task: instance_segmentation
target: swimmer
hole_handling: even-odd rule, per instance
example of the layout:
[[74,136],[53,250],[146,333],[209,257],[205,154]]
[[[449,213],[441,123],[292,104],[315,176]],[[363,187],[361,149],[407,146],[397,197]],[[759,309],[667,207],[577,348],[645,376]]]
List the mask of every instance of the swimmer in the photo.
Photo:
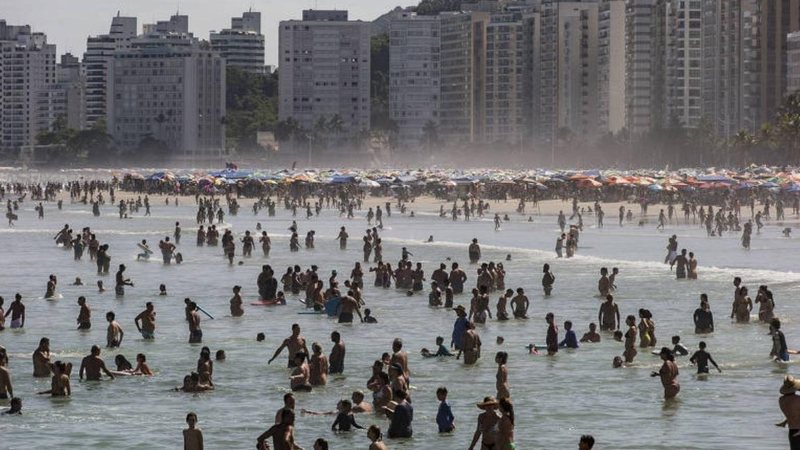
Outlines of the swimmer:
[[196,427],[198,420],[197,415],[193,412],[189,412],[186,417],[187,429],[183,430],[184,446],[184,450],[203,450],[204,448],[202,429]]
[[102,293],[106,291],[106,290],[104,287],[103,281],[102,280],[98,280],[97,283],[98,289],[98,293]]
[[448,350],[443,344],[445,338],[438,336],[435,340],[437,348],[436,353],[432,353],[426,348],[421,349],[421,355],[424,357],[445,357],[456,356],[451,353]]
[[702,340],[698,345],[699,349],[690,357],[690,363],[697,365],[697,374],[708,374],[709,372],[708,363],[711,362],[720,374],[722,371],[714,360],[710,353],[706,352],[706,343]]
[[95,344],[91,349],[90,355],[83,358],[79,372],[79,376],[82,381],[85,373],[87,381],[99,381],[101,378],[101,372],[105,373],[109,378],[114,379],[114,375],[107,369],[105,363],[100,357],[101,349]]
[[597,327],[595,323],[590,323],[588,332],[584,334],[580,340],[580,342],[584,343],[588,342],[591,343],[595,343],[600,342],[601,338],[600,334],[596,332]]
[[679,373],[678,367],[674,361],[674,356],[671,350],[663,346],[659,354],[663,362],[661,369],[657,372],[652,372],[650,377],[660,377],[662,385],[664,389],[664,396],[665,400],[670,400],[677,396],[680,391],[680,385],[677,380]]
[[328,371],[329,374],[339,374],[343,373],[344,364],[344,360],[346,352],[346,348],[339,332],[333,331],[331,334],[330,339],[333,344],[328,362],[329,362]]
[[159,296],[165,296],[169,294],[167,294],[166,285],[164,284],[160,284],[159,287]]
[[119,324],[115,319],[115,313],[112,311],[106,313],[106,319],[109,324],[107,330],[107,348],[113,348],[121,346],[122,340],[124,336],[124,332]]
[[371,442],[368,450],[388,450],[382,439],[382,434],[379,427],[375,425],[371,425],[368,430],[367,435]]
[[137,315],[134,320],[137,329],[146,341],[154,339],[155,319],[156,314],[152,302],[146,302],[146,309]]
[[19,329],[24,327],[25,321],[25,307],[22,302],[22,298],[21,294],[17,293],[15,295],[15,300],[10,304],[8,309],[5,313],[4,320],[9,318],[11,319],[10,326],[13,329]]
[[269,364],[280,355],[284,348],[289,350],[288,368],[292,368],[296,367],[295,358],[298,353],[308,354],[308,350],[306,346],[306,342],[300,333],[301,331],[299,324],[292,324],[292,334],[282,342],[268,362]]
[[91,315],[91,311],[89,307],[86,302],[86,298],[84,296],[80,296],[77,302],[80,308],[79,314],[76,320],[78,326],[77,330],[89,330],[91,327],[91,323],[90,319]]
[[244,315],[244,311],[242,307],[242,299],[240,294],[241,290],[241,286],[237,285],[232,288],[233,296],[230,300],[230,312],[232,317],[240,317]]
[[74,286],[83,286],[84,284],[81,279],[80,277],[76,277],[75,281],[71,284]]
[[613,295],[607,293],[606,297],[606,301],[601,304],[598,314],[598,321],[600,324],[600,329],[603,331],[613,331],[619,329],[620,319],[620,314],[618,306],[614,301]]
[[371,309],[365,307],[363,321],[365,323],[377,323],[377,319],[371,314]]

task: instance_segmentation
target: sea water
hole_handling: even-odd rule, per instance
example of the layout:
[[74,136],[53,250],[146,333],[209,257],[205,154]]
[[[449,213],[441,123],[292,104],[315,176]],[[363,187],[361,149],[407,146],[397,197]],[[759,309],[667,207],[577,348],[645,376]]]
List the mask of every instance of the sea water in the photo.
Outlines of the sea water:
[[[474,286],[476,266],[467,264],[467,243],[476,236],[483,248],[483,261],[504,262],[507,288],[523,287],[531,300],[530,320],[491,321],[476,328],[483,342],[481,361],[470,368],[453,359],[421,358],[421,347],[434,348],[436,335],[449,344],[455,312],[429,308],[424,292],[408,298],[403,290],[374,288],[372,274],[366,273],[364,299],[380,323],[341,325],[324,316],[296,314],[306,309],[291,295],[287,307],[250,306],[257,297],[256,279],[262,264],[271,264],[279,278],[289,265],[318,265],[323,279],[335,268],[341,283],[362,255],[360,238],[367,226],[363,210],[355,220],[346,220],[330,209],[309,220],[297,216],[300,238],[310,229],[316,230],[316,250],[290,253],[287,245],[292,213],[279,208],[277,217],[254,216],[247,202],[237,216],[226,215],[225,222],[240,237],[260,221],[274,241],[270,258],[263,257],[257,245],[251,258],[241,258],[241,243],[237,242],[237,264],[229,266],[220,248],[195,246],[194,199],[181,197],[180,206],[165,206],[162,199],[152,199],[152,217],[143,217],[144,209],[121,221],[114,205],[103,205],[101,218],[91,216],[91,206],[65,202],[63,212],[46,203],[45,220],[37,220],[31,200],[24,203],[16,227],[0,229],[3,257],[0,267],[0,290],[8,307],[16,291],[22,294],[28,311],[25,329],[0,331],[0,344],[8,348],[15,395],[24,398],[24,416],[0,416],[0,448],[180,449],[186,413],[196,411],[208,449],[253,449],[256,437],[270,426],[289,386],[285,352],[269,366],[266,362],[290,331],[291,323],[299,323],[309,346],[316,340],[330,353],[330,332],[339,330],[347,347],[344,376],[331,376],[327,386],[297,394],[297,407],[327,412],[355,389],[365,390],[372,362],[390,349],[393,338],[402,337],[411,368],[414,439],[389,442],[392,449],[463,449],[469,445],[479,411],[474,404],[495,393],[495,351],[509,352],[509,381],[515,408],[517,449],[575,449],[580,434],[594,434],[600,449],[661,449],[786,448],[786,431],[773,425],[782,418],[777,403],[782,376],[799,372],[796,365],[777,366],[768,356],[772,344],[765,324],[731,324],[732,277],[741,276],[754,299],[759,284],[771,286],[790,348],[798,348],[797,240],[780,237],[781,225],[770,225],[753,237],[752,250],[741,250],[738,234],[710,238],[696,225],[673,224],[664,231],[609,221],[603,230],[592,226],[588,215],[576,258],[556,260],[553,248],[558,232],[555,216],[533,214],[534,222],[517,214],[496,233],[491,219],[453,222],[412,203],[416,218],[394,213],[381,233],[385,258],[394,266],[404,245],[424,265],[427,277],[442,262],[459,261],[468,273],[467,292]],[[701,338],[724,371],[699,380],[687,357],[679,357],[681,392],[676,402],[665,403],[659,379],[649,375],[661,365],[658,357],[641,350],[632,367],[613,370],[611,360],[624,349],[605,332],[602,342],[560,352],[554,357],[528,355],[525,345],[545,343],[545,314],[553,311],[563,338],[563,322],[570,319],[580,337],[598,317],[597,283],[600,267],[619,267],[616,299],[623,319],[643,307],[653,311],[659,348],[677,334],[692,352]],[[121,348],[101,352],[110,369],[118,352],[133,362],[137,353],[145,353],[155,377],[119,377],[114,381],[79,382],[79,363],[93,344],[105,346],[106,311],[114,311],[126,334]],[[67,222],[76,232],[89,225],[103,243],[110,243],[111,273],[100,277],[86,252],[82,262],[73,261],[72,252],[56,247],[52,237]],[[50,388],[50,379],[33,379],[31,355],[43,335],[51,338],[52,359],[74,363],[71,399],[34,394]],[[329,431],[333,416],[297,416],[297,444],[310,449],[316,437],[325,437],[335,449],[367,448],[369,442],[363,430],[339,435]],[[171,391],[194,369],[202,345],[227,351],[227,361],[214,363],[215,391],[195,395]],[[145,238],[154,249],[160,239],[171,235],[176,221],[182,224],[183,265],[163,265],[157,252],[149,261],[136,261],[137,243]],[[680,247],[694,251],[699,261],[699,281],[677,280],[663,261],[668,236],[677,233]],[[183,299],[190,297],[216,318],[203,317],[204,344],[189,344]],[[437,434],[435,388],[447,385],[458,431],[452,434]],[[717,330],[713,335],[695,336],[692,317],[702,292],[709,295]],[[156,340],[144,341],[132,322],[148,300],[154,303],[157,314]],[[85,295],[93,312],[90,332],[76,331],[77,296]],[[126,274],[135,283],[122,298],[115,297],[113,273],[120,262],[128,266]],[[231,318],[228,311],[232,285],[243,285],[245,317]],[[549,263],[556,277],[552,298],[543,299],[540,282],[542,263]],[[58,275],[59,300],[42,300],[48,274]],[[389,421],[375,415],[358,415],[359,425],[378,424],[385,434]],[[335,237],[343,224],[351,235],[347,251],[340,251]],[[457,296],[454,303],[469,306],[469,294]],[[95,283],[101,278],[109,290],[99,295]],[[159,283],[166,283],[169,296],[157,296]],[[255,342],[258,332],[266,333],[266,342]],[[86,286],[69,286],[79,276]],[[506,338],[502,347],[495,343],[497,335]],[[511,210],[512,203],[492,205]],[[434,243],[423,243],[432,234]]]

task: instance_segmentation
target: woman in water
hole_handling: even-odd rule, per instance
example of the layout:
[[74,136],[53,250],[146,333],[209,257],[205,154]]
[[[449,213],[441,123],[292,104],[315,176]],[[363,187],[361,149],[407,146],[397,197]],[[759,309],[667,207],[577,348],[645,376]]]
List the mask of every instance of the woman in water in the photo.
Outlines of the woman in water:
[[327,384],[328,362],[327,357],[322,352],[322,348],[319,343],[315,342],[312,345],[312,351],[313,353],[309,360],[310,372],[310,376],[309,383],[313,386],[321,386]]
[[508,382],[508,373],[507,364],[508,356],[507,352],[501,352],[496,353],[495,361],[498,365],[496,375],[496,382],[497,398],[499,399],[510,398],[510,394]]
[[306,353],[302,352],[295,353],[294,359],[295,367],[292,372],[290,379],[290,386],[292,391],[309,392],[313,389],[310,383],[310,369],[308,364],[306,361]]
[[637,353],[635,345],[637,334],[636,318],[632,315],[628,315],[626,319],[626,325],[629,327],[624,336],[625,340],[625,350],[623,354],[626,363],[632,363]]
[[516,446],[514,440],[514,414],[513,405],[509,398],[499,398],[499,411],[501,415],[498,425],[498,432],[496,438],[496,442],[498,450],[515,450]]
[[659,354],[663,362],[662,366],[658,372],[652,372],[650,377],[660,377],[664,391],[664,398],[668,400],[676,397],[680,390],[680,385],[677,380],[679,373],[678,368],[674,361],[674,356],[672,351],[668,347],[663,347]]

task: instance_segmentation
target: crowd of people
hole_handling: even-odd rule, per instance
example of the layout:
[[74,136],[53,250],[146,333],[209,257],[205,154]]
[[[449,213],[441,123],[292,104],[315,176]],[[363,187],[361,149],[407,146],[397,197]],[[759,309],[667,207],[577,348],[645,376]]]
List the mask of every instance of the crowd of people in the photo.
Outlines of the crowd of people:
[[[309,313],[329,314],[341,323],[378,323],[366,305],[371,290],[365,289],[365,272],[374,274],[374,288],[387,289],[393,287],[409,294],[427,292],[429,306],[456,312],[449,347],[442,336],[436,338],[436,352],[422,348],[422,357],[453,357],[471,366],[482,358],[480,329],[487,321],[532,320],[530,301],[523,287],[508,288],[504,261],[485,261],[478,237],[465,244],[465,255],[474,278],[456,261],[442,262],[431,272],[428,292],[424,263],[413,261],[412,249],[404,247],[394,267],[383,252],[383,223],[392,215],[391,203],[369,208],[365,215],[368,227],[362,238],[363,261],[355,261],[348,277],[340,284],[336,269],[326,279],[319,265],[291,265],[282,276],[266,263],[254,283],[261,302],[286,306],[286,296],[298,297]],[[564,320],[562,336],[554,312],[545,313],[544,345],[529,344],[529,352],[555,356],[559,351],[596,343],[608,335],[621,344],[610,362],[614,368],[632,364],[640,351],[658,354],[663,364],[650,375],[660,379],[666,402],[680,395],[679,371],[674,359],[690,354],[678,335],[671,337],[671,345],[658,347],[654,314],[644,308],[622,320],[615,298],[619,268],[601,267],[598,284],[599,314],[579,340],[573,321]],[[355,415],[380,414],[388,418],[387,440],[413,437],[414,410],[411,392],[411,364],[401,338],[395,338],[390,351],[376,357],[364,386],[372,393],[372,402],[362,390],[353,391],[351,400],[341,400],[333,412],[316,413],[304,410],[300,413],[336,415],[331,427],[340,433],[362,428]],[[291,449],[299,449],[294,432],[296,397],[325,386],[329,375],[345,373],[345,343],[337,330],[330,333],[331,351],[327,357],[319,343],[312,343],[310,351],[299,324],[291,325],[291,334],[275,350],[268,364],[287,351],[288,391],[271,427],[255,439],[259,449]],[[196,246],[221,246],[224,257],[233,266],[239,242],[241,257],[251,257],[258,241],[264,259],[277,243],[260,224],[237,237],[224,221],[225,214],[236,216],[240,207],[234,190],[219,196],[194,195],[197,211]],[[55,202],[62,208],[59,192],[67,190],[73,202],[91,204],[96,217],[104,204],[117,205],[120,221],[140,213],[150,216],[151,200],[147,194],[118,199],[118,184],[97,181],[39,186],[7,185],[0,194],[18,198],[8,201],[9,225],[18,219],[19,206],[29,194],[34,201]],[[469,449],[516,449],[514,401],[509,380],[509,352],[496,352],[496,390],[475,404],[480,411]],[[329,207],[339,212],[340,217],[352,218],[370,201],[363,190],[332,189],[312,195],[307,191],[284,191],[274,198],[265,195],[253,202],[254,215],[262,208],[273,218],[280,203],[295,217],[299,208],[309,219]],[[741,203],[737,197],[721,197],[716,212],[688,200],[683,203],[684,224],[699,222],[713,236],[740,229]],[[109,246],[87,225],[76,234],[67,223],[53,238],[57,246],[72,251],[74,261],[80,261],[86,248],[100,275],[109,273],[112,257]],[[94,381],[122,376],[154,376],[144,353],[137,354],[135,367],[121,354],[115,359],[116,370],[107,369],[99,346],[94,344],[80,365],[79,378]],[[602,229],[604,212],[599,199],[584,209],[575,196],[570,220],[561,211],[555,221],[560,229],[554,256],[570,258],[576,253],[585,215],[594,215],[597,227]],[[51,358],[49,338],[43,336],[33,355],[33,377],[51,377],[51,389],[38,394],[71,396],[72,364]],[[761,285],[756,298],[759,322],[769,324],[773,345],[769,355],[785,363],[796,351],[788,349],[770,288]],[[195,369],[185,376],[177,391],[195,393],[214,390],[212,350],[203,346]],[[679,247],[677,233],[668,239],[665,261],[677,279],[698,279],[698,263],[694,253]],[[800,382],[786,377],[780,405],[787,417],[792,445],[798,445],[800,426],[797,391]],[[212,318],[195,300],[185,298],[185,316],[189,344],[203,344],[202,314]],[[14,396],[6,350],[0,347],[0,399],[11,399],[9,414],[22,414],[22,396]],[[754,305],[741,278],[735,277],[731,319],[741,323],[749,322]],[[5,311],[0,296],[0,328],[25,328],[25,304],[18,293]],[[455,433],[455,418],[447,401],[448,389],[443,385],[435,389],[439,407],[435,422],[440,433]],[[179,221],[171,234],[159,242],[163,264],[181,263],[183,256],[179,249],[182,231]],[[491,204],[473,197],[452,205],[452,220],[482,217]],[[156,339],[156,314],[153,302],[147,302],[145,309],[132,320],[144,340]],[[696,335],[714,332],[714,319],[705,293],[693,315]],[[722,372],[703,340],[689,358],[699,375],[707,376],[710,365]],[[126,334],[113,311],[108,311],[106,349],[122,347]],[[187,414],[184,447],[191,450],[204,448],[196,413]],[[85,296],[78,297],[77,330],[91,330],[93,312]],[[549,297],[558,292],[557,277],[547,263],[542,266],[542,296]],[[135,283],[126,275],[126,264],[118,264],[113,291],[119,298]],[[230,302],[231,317],[244,316],[241,286],[235,284]],[[371,449],[387,449],[380,426],[366,426]],[[663,229],[678,221],[672,202],[659,213],[657,229]],[[769,219],[770,200],[765,200],[756,215],[754,199],[749,210],[760,230],[762,221]],[[49,274],[44,299],[58,296],[58,276]],[[293,222],[287,246],[292,253],[300,248],[297,222]],[[619,227],[634,223],[632,210],[619,207]],[[336,238],[342,251],[347,250],[349,231],[343,225]],[[592,449],[595,438],[586,434],[579,439],[580,449]],[[137,259],[149,259],[153,252],[143,239]],[[742,244],[748,249],[753,226],[746,222]],[[315,231],[310,229],[305,238],[305,249],[314,249]],[[639,226],[647,226],[646,201],[641,203]],[[313,449],[328,449],[329,443],[322,437],[313,442]],[[457,302],[467,289],[471,295],[468,308]],[[394,210],[404,213],[408,205],[399,198]],[[495,213],[495,231],[501,231],[501,218]],[[41,202],[34,211],[42,218],[45,208]],[[214,355],[217,361],[226,359],[222,348]],[[499,295],[494,309],[490,295]],[[105,290],[101,280],[97,290]],[[166,285],[159,290],[166,296]]]

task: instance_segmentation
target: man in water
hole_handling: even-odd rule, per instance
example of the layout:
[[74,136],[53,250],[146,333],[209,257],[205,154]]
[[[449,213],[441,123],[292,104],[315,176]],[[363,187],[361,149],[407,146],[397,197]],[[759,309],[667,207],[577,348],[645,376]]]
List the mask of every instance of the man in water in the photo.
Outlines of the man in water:
[[97,381],[101,380],[102,372],[103,372],[112,379],[114,379],[114,375],[108,370],[104,362],[100,357],[101,349],[96,345],[92,346],[90,355],[83,358],[79,372],[79,376],[81,380],[84,378],[84,372],[88,381]]
[[463,288],[465,283],[467,279],[467,275],[463,270],[459,268],[459,264],[455,262],[451,266],[451,270],[449,276],[449,281],[453,291],[453,294],[459,294],[463,293]]
[[257,283],[260,300],[271,300],[275,299],[278,286],[278,282],[274,277],[274,272],[269,265],[262,265],[262,272],[258,275]]
[[608,277],[608,269],[604,267],[600,269],[601,277],[598,282],[598,289],[601,297],[606,297],[610,293],[611,285],[610,281]]
[[91,318],[91,312],[89,307],[86,303],[86,299],[83,295],[78,298],[78,304],[80,308],[79,314],[77,318],[78,330],[89,330],[91,327],[90,316]]
[[344,343],[342,342],[340,333],[336,331],[332,331],[330,339],[333,344],[329,359],[329,367],[328,374],[339,374],[343,373],[344,361],[346,350]]
[[481,256],[481,250],[477,238],[473,238],[471,243],[468,248],[468,253],[471,264],[475,264],[480,260]]
[[189,343],[198,343],[202,342],[203,334],[200,325],[201,320],[197,304],[194,302],[190,302],[188,305],[188,323],[190,335],[189,338]]
[[109,324],[107,330],[107,347],[112,348],[120,347],[124,336],[124,333],[121,327],[115,319],[115,313],[112,311],[106,313],[106,318]]
[[620,319],[620,314],[618,305],[614,303],[614,299],[613,295],[609,294],[606,297],[606,301],[601,304],[598,314],[598,321],[600,324],[601,331],[613,331],[619,329]]
[[403,344],[401,339],[395,338],[392,344],[392,350],[393,352],[390,361],[390,365],[395,364],[399,365],[402,369],[402,374],[408,384],[410,377],[410,370],[408,364],[408,356],[406,352],[402,348]]
[[124,264],[120,264],[117,272],[116,277],[115,292],[117,296],[123,296],[125,292],[124,290],[124,286],[129,286],[133,287],[134,286],[132,282],[124,277],[124,271],[126,270],[126,266]]
[[580,340],[581,343],[587,343],[585,342],[595,343],[600,342],[601,338],[600,334],[596,332],[597,326],[595,323],[590,323],[588,332],[584,334]]
[[308,351],[305,339],[300,335],[301,330],[299,324],[292,324],[292,335],[285,339],[275,352],[268,362],[269,364],[280,355],[284,348],[289,349],[289,358],[287,367],[292,368],[296,367],[294,360],[294,355],[301,352],[308,354]]
[[512,298],[510,302],[510,306],[512,309],[515,318],[522,319],[526,319],[528,318],[527,314],[530,304],[528,297],[524,295],[524,291],[521,287],[516,289],[517,295]]
[[688,259],[686,255],[688,250],[682,249],[680,254],[674,258],[674,262],[676,266],[676,279],[685,279],[687,276]]
[[353,296],[353,292],[351,289],[345,297],[341,297],[340,306],[341,311],[340,312],[338,322],[341,323],[353,323],[353,312],[357,313],[362,323],[364,320],[361,313],[358,301]]
[[9,371],[7,367],[7,357],[5,357],[5,349],[3,349],[2,354],[4,356],[0,356],[0,400],[4,400],[8,399],[13,398],[13,389],[11,381],[11,376]]
[[146,302],[146,309],[136,316],[134,321],[137,328],[143,337],[145,339],[150,340],[154,339],[155,319],[156,314],[152,302]]
[[548,356],[554,356],[558,351],[558,330],[555,324],[554,314],[551,312],[546,313],[546,321],[548,325],[548,328],[546,337],[546,341]]
[[710,354],[706,350],[706,343],[702,340],[699,344],[699,350],[694,353],[690,358],[690,362],[697,365],[697,374],[708,374],[709,370],[708,363],[711,362],[714,366],[720,373],[722,372],[718,365],[714,360]]
[[339,242],[340,246],[340,250],[346,250],[347,244],[347,240],[349,236],[344,226],[342,226],[339,233],[337,237],[337,239]]

